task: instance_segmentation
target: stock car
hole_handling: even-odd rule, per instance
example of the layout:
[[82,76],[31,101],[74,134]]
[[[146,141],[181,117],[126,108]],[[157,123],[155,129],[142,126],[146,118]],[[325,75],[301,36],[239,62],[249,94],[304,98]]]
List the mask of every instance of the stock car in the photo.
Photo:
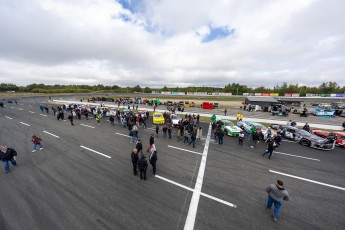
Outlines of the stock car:
[[233,136],[238,136],[242,130],[242,129],[236,126],[229,120],[222,119],[222,120],[217,121],[217,123],[221,122],[223,125],[223,130],[226,135]]
[[174,114],[172,114],[171,117],[171,121],[173,126],[178,126],[179,124],[179,122],[181,119],[178,115]]
[[244,121],[239,121],[238,123],[237,121],[237,126],[239,127],[243,126],[245,131],[249,134],[251,133],[251,129],[254,125],[256,128],[257,129],[261,129],[261,131],[263,135],[264,138],[268,137],[267,136],[268,131],[267,127],[266,127],[263,125],[259,123],[250,122]]
[[307,146],[313,148],[324,150],[330,150],[334,149],[335,143],[335,141],[333,140],[326,139],[316,135],[308,132],[302,129],[296,128],[298,127],[289,126],[285,126],[282,132],[282,136],[286,138],[297,142],[301,144],[302,145]]
[[312,133],[321,137],[326,138],[331,140],[335,140],[335,144],[338,146],[343,147],[345,148],[345,132],[332,132],[321,130],[312,130]]
[[157,112],[153,113],[153,124],[164,124],[165,122],[165,120],[163,114],[160,112]]

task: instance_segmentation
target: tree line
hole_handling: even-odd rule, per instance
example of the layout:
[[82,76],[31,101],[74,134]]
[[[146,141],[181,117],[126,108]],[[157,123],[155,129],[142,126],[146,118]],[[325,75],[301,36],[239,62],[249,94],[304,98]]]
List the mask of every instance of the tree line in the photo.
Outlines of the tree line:
[[57,84],[53,85],[37,84],[30,84],[26,86],[18,86],[14,84],[6,83],[0,83],[0,92],[14,91],[17,92],[46,93],[112,93],[132,93],[136,92],[151,93],[152,91],[161,92],[204,92],[211,93],[218,92],[231,93],[234,95],[241,95],[244,93],[279,93],[282,97],[286,93],[298,93],[302,96],[304,96],[308,93],[315,94],[322,94],[345,93],[345,86],[339,86],[336,82],[324,82],[317,87],[301,86],[297,84],[288,84],[284,81],[281,85],[277,85],[272,88],[262,86],[254,88],[249,87],[246,85],[242,85],[238,83],[230,83],[224,86],[224,88],[210,87],[187,87],[183,88],[177,87],[169,87],[165,86],[162,88],[158,88],[142,87],[138,85],[131,87],[121,87],[117,85],[109,86],[105,86],[101,84],[91,86],[89,85],[61,85]]

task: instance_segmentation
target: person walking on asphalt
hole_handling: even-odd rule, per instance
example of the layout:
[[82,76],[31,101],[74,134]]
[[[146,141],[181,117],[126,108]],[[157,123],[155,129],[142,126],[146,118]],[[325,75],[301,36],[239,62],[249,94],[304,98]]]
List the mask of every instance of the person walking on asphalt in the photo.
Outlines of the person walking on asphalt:
[[226,117],[227,115],[227,109],[225,107],[224,114]]
[[145,156],[143,155],[145,154],[141,154],[141,156],[138,162],[138,167],[140,171],[140,177],[141,181],[142,179],[146,180],[146,172],[148,164]]
[[133,172],[136,177],[137,174],[137,167],[139,158],[138,155],[138,151],[135,147],[132,151],[131,155],[131,159],[133,167]]
[[266,189],[266,190],[268,194],[267,209],[271,209],[271,208],[274,202],[274,215],[273,219],[274,221],[278,221],[279,216],[279,212],[283,201],[288,201],[289,199],[289,195],[287,191],[285,190],[284,186],[283,181],[279,180],[277,180],[277,184],[270,184]]
[[138,154],[141,153],[142,155],[142,147],[143,149],[142,143],[140,139],[139,138],[136,144],[136,148],[138,152]]
[[114,126],[114,122],[115,120],[113,116],[111,115],[109,118],[109,120],[112,126]]
[[274,146],[274,142],[271,140],[269,140],[268,143],[267,147],[268,147],[266,151],[262,156],[265,156],[268,152],[269,154],[268,159],[271,159],[272,153],[273,155]]
[[14,149],[10,148],[9,148],[6,146],[0,146],[0,159],[2,162],[4,166],[4,173],[8,173],[10,170],[9,161],[11,161],[12,165],[15,166],[17,165],[16,159],[17,153]]
[[150,146],[154,144],[154,134],[151,134],[151,136],[149,140],[149,144]]
[[157,156],[157,152],[155,148],[151,148],[149,157],[149,161],[152,166],[153,170],[153,174],[156,175],[156,163],[158,159]]
[[202,137],[202,127],[199,127],[197,130],[196,135],[196,139],[200,141]]
[[241,131],[239,135],[239,145],[241,145],[242,147],[245,137],[244,131]]
[[41,140],[42,142],[41,138],[37,137],[36,135],[32,135],[33,148],[32,152],[36,152],[36,146],[38,145],[40,146],[40,150],[43,150],[43,145],[42,147]]
[[156,131],[156,137],[158,137],[159,131],[159,125],[157,124],[155,129]]
[[70,121],[72,126],[74,126],[73,121],[73,116],[72,111],[71,113],[68,117],[68,118]]
[[100,124],[100,120],[101,118],[99,114],[97,114],[96,113],[95,118],[98,124]]
[[193,144],[193,148],[195,148],[195,147],[196,133],[194,132],[192,132],[191,137],[191,142],[190,140],[189,145]]

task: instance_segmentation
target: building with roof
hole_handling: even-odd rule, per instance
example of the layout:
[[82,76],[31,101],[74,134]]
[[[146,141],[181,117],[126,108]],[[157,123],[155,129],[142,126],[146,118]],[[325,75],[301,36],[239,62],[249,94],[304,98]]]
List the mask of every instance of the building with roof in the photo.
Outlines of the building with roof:
[[300,98],[283,97],[281,97],[277,98],[276,96],[276,99],[283,104],[287,106],[295,106],[299,107],[304,100],[303,100]]
[[245,104],[249,105],[258,105],[263,107],[270,106],[273,104],[277,104],[280,103],[279,101],[272,97],[266,96],[247,96],[245,100]]

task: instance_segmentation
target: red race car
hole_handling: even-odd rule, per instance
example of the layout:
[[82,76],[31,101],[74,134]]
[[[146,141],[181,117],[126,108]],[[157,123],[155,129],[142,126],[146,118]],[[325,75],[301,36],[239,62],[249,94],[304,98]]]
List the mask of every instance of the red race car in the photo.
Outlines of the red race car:
[[345,132],[332,132],[321,130],[312,130],[312,133],[321,137],[329,139],[336,140],[336,145],[341,147],[345,147]]

